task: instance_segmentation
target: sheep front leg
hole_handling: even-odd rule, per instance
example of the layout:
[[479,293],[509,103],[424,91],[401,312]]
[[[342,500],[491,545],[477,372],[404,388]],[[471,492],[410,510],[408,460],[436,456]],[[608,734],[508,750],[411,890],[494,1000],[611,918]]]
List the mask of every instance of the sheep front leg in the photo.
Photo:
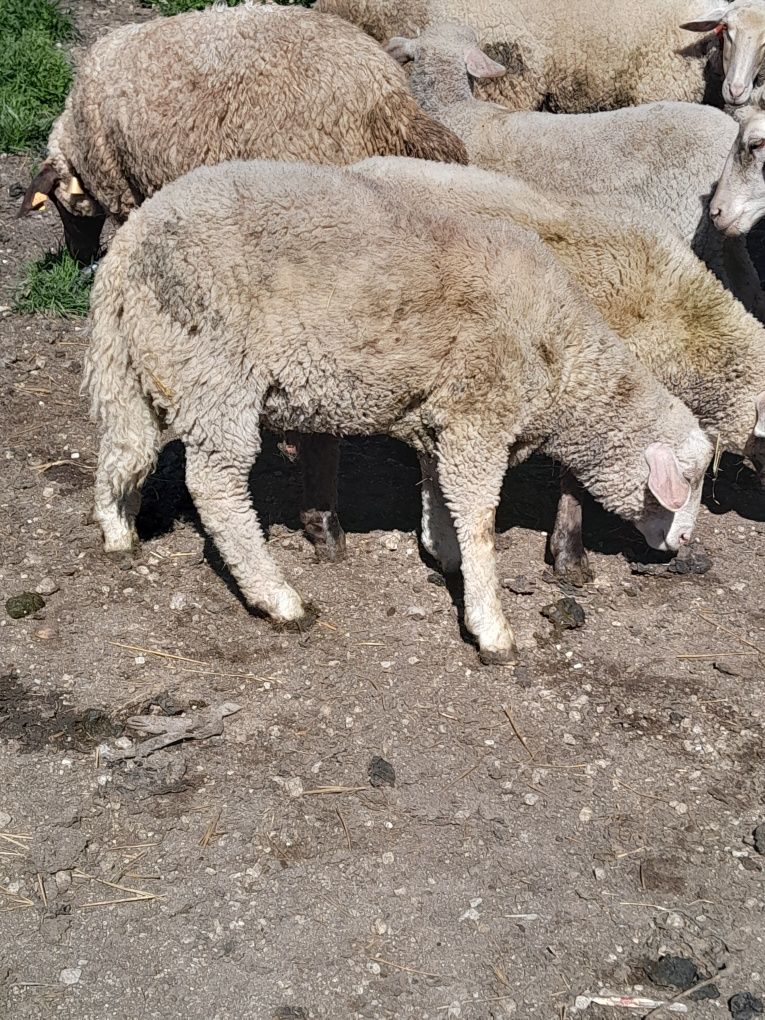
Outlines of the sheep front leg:
[[339,440],[333,435],[316,433],[301,435],[297,444],[298,456],[302,468],[303,484],[303,501],[300,515],[305,534],[314,545],[318,559],[334,562],[344,559],[346,552],[346,540],[337,515],[337,481],[339,461]]
[[435,458],[422,454],[418,454],[422,477],[421,490],[422,510],[421,541],[424,548],[439,563],[444,574],[456,573],[460,570],[461,556],[460,549],[451,514],[445,503],[438,477],[438,468]]
[[251,503],[248,486],[249,470],[259,451],[259,442],[247,458],[218,449],[214,451],[187,444],[186,477],[187,485],[206,531],[213,540],[237,583],[248,604],[264,611],[277,623],[299,623],[306,619],[306,609],[299,595],[285,580],[279,568],[270,555],[255,511]]
[[502,611],[495,556],[495,513],[508,460],[508,444],[499,445],[496,437],[486,438],[473,428],[466,427],[457,435],[442,435],[438,448],[438,472],[445,501],[451,512],[461,554],[466,628],[477,638],[481,661],[487,664],[502,664],[514,661],[518,655],[513,633]]
[[581,587],[593,580],[594,574],[590,567],[582,536],[582,510],[579,485],[567,469],[561,467],[560,476],[561,493],[554,528],[550,538],[550,551],[554,560],[554,573],[576,586]]

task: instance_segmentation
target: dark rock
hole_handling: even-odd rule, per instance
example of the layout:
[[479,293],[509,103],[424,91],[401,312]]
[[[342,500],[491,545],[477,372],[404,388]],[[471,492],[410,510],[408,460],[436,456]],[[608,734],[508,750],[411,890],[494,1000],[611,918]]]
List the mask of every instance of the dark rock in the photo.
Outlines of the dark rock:
[[[670,987],[685,991],[691,988],[697,983],[707,980],[711,975],[700,972],[693,961],[684,957],[668,954],[663,956],[659,960],[649,962],[644,969],[651,982],[660,987]],[[719,998],[720,992],[716,985],[711,984],[690,993],[687,998],[692,1001],[699,1001],[704,999]]]
[[371,785],[376,788],[387,786],[393,787],[395,784],[395,772],[394,768],[388,761],[383,758],[375,755],[371,760],[368,767],[369,780]]
[[682,575],[693,574],[706,574],[712,568],[712,560],[700,544],[696,543],[692,545],[683,547],[675,558],[667,567],[668,572]]
[[747,992],[740,992],[732,996],[728,1001],[729,1010],[734,1020],[755,1020],[756,1016],[761,1016],[765,1010],[762,1000]]
[[45,605],[44,599],[37,592],[24,592],[18,595],[10,597],[5,604],[6,610],[9,616],[14,619],[20,619],[31,615],[43,609]]
[[535,590],[535,583],[524,576],[518,576],[514,578],[506,578],[501,581],[501,586],[507,590],[519,595],[529,595],[533,594]]
[[754,830],[753,835],[754,847],[757,852],[762,855],[765,855],[765,823],[760,823]]
[[309,1014],[305,1008],[293,1006],[281,1006],[276,1009],[273,1014],[273,1020],[308,1020]]
[[579,593],[579,588],[575,585],[560,577],[548,568],[542,574],[542,580],[547,583],[557,586],[562,593],[567,596],[573,598]]
[[427,582],[436,586],[446,587],[446,582],[444,577],[440,574],[436,572],[429,572],[426,578]]
[[583,607],[573,598],[567,597],[543,607],[540,611],[553,625],[557,630],[577,629],[584,626],[586,617]]
[[25,193],[26,189],[22,183],[15,182],[9,185],[8,190],[9,198],[14,199],[21,198]]

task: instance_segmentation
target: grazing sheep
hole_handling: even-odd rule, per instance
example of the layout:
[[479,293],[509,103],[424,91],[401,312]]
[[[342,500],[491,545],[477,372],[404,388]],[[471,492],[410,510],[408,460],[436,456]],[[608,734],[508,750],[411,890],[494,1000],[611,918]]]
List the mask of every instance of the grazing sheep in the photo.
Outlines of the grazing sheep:
[[712,30],[722,38],[722,68],[724,75],[722,86],[722,96],[727,108],[736,116],[739,109],[763,94],[763,61],[765,57],[765,0],[733,0],[729,3],[720,3],[704,16],[682,25],[683,29],[706,34]]
[[412,35],[431,25],[447,21],[469,23],[477,32],[484,48],[511,71],[505,78],[480,84],[479,95],[514,110],[544,109],[558,113],[581,113],[613,109],[659,100],[703,101],[721,105],[719,43],[714,34],[695,41],[681,28],[704,9],[703,0],[577,0],[397,0],[318,0],[315,10],[341,15],[384,43],[395,35]]
[[428,113],[459,135],[465,143],[472,164],[510,174],[549,196],[590,197],[604,209],[627,210],[644,219],[650,217],[674,229],[751,310],[760,310],[763,300],[759,279],[742,239],[724,239],[709,219],[709,199],[738,129],[730,117],[710,107],[684,103],[659,103],[595,114],[564,115],[535,112],[510,112],[502,107],[473,98],[470,81],[504,74],[504,69],[480,50],[473,29],[452,24],[429,27],[416,39],[392,38],[387,49],[402,63],[413,61],[410,86],[416,99]]
[[154,464],[162,423],[170,424],[187,445],[187,485],[202,519],[248,602],[282,622],[304,622],[307,609],[270,556],[246,487],[251,464],[260,450],[260,427],[337,435],[385,433],[409,443],[430,465],[428,496],[440,502],[433,520],[449,520],[449,534],[430,534],[443,558],[461,555],[466,621],[485,661],[508,661],[514,654],[514,637],[502,613],[494,559],[494,517],[505,469],[540,448],[562,462],[604,505],[636,523],[652,546],[675,549],[690,540],[711,448],[690,411],[662,387],[613,334],[536,236],[510,223],[428,216],[392,195],[390,189],[338,168],[278,163],[232,163],[196,170],[161,191],[130,216],[98,270],[93,293],[93,336],[85,372],[94,410],[104,427],[96,479],[95,510],[109,552],[133,547],[136,491]]
[[[600,219],[598,210],[568,202],[565,206],[542,200],[527,186],[500,175],[472,168],[440,166],[422,161],[374,158],[350,168],[354,173],[386,185],[416,206],[464,218],[509,219],[536,232],[581,287],[615,333],[666,387],[689,406],[722,449],[748,456],[765,482],[765,330],[671,233],[626,220]],[[564,476],[564,492],[551,546],[558,572],[579,584],[591,576],[581,538],[581,512],[569,479]]]
[[409,92],[403,72],[367,35],[340,19],[303,10],[258,4],[239,8],[193,12],[120,28],[98,40],[83,58],[64,111],[52,129],[47,160],[27,191],[20,214],[39,207],[50,194],[61,216],[70,253],[85,263],[97,254],[100,233],[107,215],[118,223],[159,188],[197,166],[233,159],[263,157],[324,163],[348,163],[375,154],[404,155],[467,163],[464,147],[456,137],[422,112]]

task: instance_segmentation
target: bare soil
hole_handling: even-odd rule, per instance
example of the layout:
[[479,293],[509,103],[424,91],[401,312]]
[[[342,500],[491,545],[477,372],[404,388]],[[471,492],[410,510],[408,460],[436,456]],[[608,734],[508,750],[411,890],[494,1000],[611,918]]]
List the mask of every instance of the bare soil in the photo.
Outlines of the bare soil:
[[[460,588],[444,584],[417,545],[419,493],[415,460],[406,448],[384,440],[346,443],[342,468],[342,517],[349,534],[346,562],[322,566],[298,531],[296,470],[270,444],[252,474],[252,494],[277,559],[322,615],[307,634],[280,633],[246,609],[199,526],[183,482],[183,450],[170,441],[146,490],[140,555],[118,563],[106,558],[89,517],[96,437],[78,388],[87,324],[4,312],[0,313],[0,595],[3,600],[47,582],[44,608],[29,618],[0,620],[0,1016],[92,1020],[160,1018],[538,1018],[643,1016],[646,1012],[576,1002],[577,996],[605,991],[668,1000],[681,989],[659,986],[670,953],[693,961],[697,982],[713,976],[717,998],[685,999],[690,1017],[727,1017],[730,995],[765,993],[765,859],[753,847],[752,832],[765,818],[764,675],[765,504],[747,467],[728,457],[707,494],[698,532],[713,565],[706,574],[671,575],[632,530],[591,505],[586,534],[598,580],[575,595],[587,614],[583,628],[557,633],[539,610],[566,595],[551,579],[543,555],[556,501],[553,465],[537,458],[507,478],[496,540],[506,606],[524,650],[518,668],[482,667],[460,628]],[[23,262],[56,243],[60,229],[51,212],[15,222],[15,185],[27,183],[33,158],[0,158],[0,304],[7,308]],[[172,716],[229,701],[240,705],[219,736],[179,743],[137,762],[109,763],[100,747],[124,744],[126,718],[146,712]],[[120,1],[74,5],[86,37],[146,13]]]

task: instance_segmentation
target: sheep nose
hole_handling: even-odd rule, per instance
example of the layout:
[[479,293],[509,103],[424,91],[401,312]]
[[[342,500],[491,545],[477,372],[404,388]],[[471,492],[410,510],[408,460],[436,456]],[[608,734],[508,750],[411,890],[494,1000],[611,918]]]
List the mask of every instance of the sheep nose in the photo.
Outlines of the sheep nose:
[[714,220],[718,219],[721,214],[722,210],[719,205],[711,205],[709,211],[710,217]]
[[732,98],[736,99],[740,98],[746,89],[746,83],[733,82],[728,84],[728,90]]
[[690,544],[692,537],[692,533],[689,531],[685,531],[679,534],[679,541],[680,545],[686,545]]

